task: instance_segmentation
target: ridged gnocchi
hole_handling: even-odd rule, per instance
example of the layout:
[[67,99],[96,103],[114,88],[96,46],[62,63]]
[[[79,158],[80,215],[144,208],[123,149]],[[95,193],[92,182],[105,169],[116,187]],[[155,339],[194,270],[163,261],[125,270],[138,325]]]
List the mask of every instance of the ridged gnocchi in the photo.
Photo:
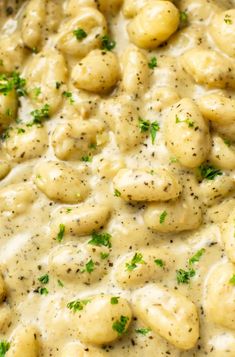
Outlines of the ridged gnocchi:
[[[101,247],[88,244],[77,244],[72,242],[70,243],[62,244],[55,248],[51,253],[49,257],[49,268],[52,274],[63,280],[67,282],[71,282],[75,280],[79,283],[90,284],[101,280],[105,274],[107,270],[107,259],[102,259],[102,253],[107,255],[109,250],[105,247]],[[58,229],[59,232],[59,226]]]
[[[114,341],[123,335],[128,328],[131,322],[132,318],[132,314],[131,309],[128,303],[124,298],[120,297],[118,299],[118,303],[114,304],[111,303],[111,295],[102,294],[91,298],[88,304],[84,306],[83,310],[76,314],[76,324],[79,338],[84,342],[91,343],[96,345],[100,345],[109,343]],[[116,327],[120,324],[118,323],[122,323],[122,331]]]
[[[50,115],[54,114],[54,113],[59,107],[62,101],[62,93],[63,87],[61,84],[65,83],[67,79],[67,68],[64,57],[58,51],[54,50],[46,50],[37,54],[29,61],[26,72],[26,86],[28,94],[32,102],[38,106],[49,105],[49,111]],[[39,88],[40,90],[39,94],[35,96],[35,89]],[[56,84],[59,83],[59,86]]]
[[46,161],[40,163],[35,169],[35,183],[40,190],[51,200],[56,200],[67,203],[76,203],[84,199],[87,195],[89,191],[89,186],[83,169],[77,170],[70,166],[61,162],[51,161]]
[[6,357],[38,357],[39,355],[39,345],[37,339],[37,333],[36,329],[32,326],[20,326],[14,333],[10,347],[9,351],[6,353]]
[[100,50],[93,50],[82,60],[73,68],[72,75],[72,81],[75,87],[81,89],[85,90],[89,92],[100,93],[100,94],[105,93],[113,88],[116,84],[120,78],[120,71],[119,64],[117,58],[115,54],[111,52],[107,52]]
[[[74,17],[61,25],[61,27],[59,30],[59,38],[57,46],[61,51],[68,55],[75,56],[81,58],[85,56],[92,50],[101,46],[101,39],[107,32],[107,26],[106,21],[102,13],[96,9],[92,7],[81,7],[79,10],[75,9],[76,13],[76,17]],[[83,37],[80,38],[79,35],[76,35],[78,29],[83,29]],[[70,5],[73,9],[75,5]]]
[[176,347],[185,350],[189,349],[194,347],[199,337],[199,322],[196,307],[188,298],[175,291],[170,291],[157,285],[151,284],[137,290],[133,294],[132,299],[133,313],[139,318],[156,333],[160,335],[166,339]]
[[216,15],[213,20],[212,23],[211,27],[210,32],[214,40],[221,50],[231,56],[235,56],[235,9],[229,9],[231,10],[224,11]]
[[121,169],[113,179],[113,184],[116,189],[120,192],[120,196],[125,200],[130,201],[165,201],[176,198],[180,195],[181,190],[181,186],[178,180],[176,175],[167,170],[163,169],[148,170],[132,169]]
[[205,292],[205,300],[204,307],[208,318],[212,321],[217,324],[233,330],[235,329],[235,311],[234,307],[235,293],[235,288],[233,284],[230,280],[234,275],[235,271],[233,263],[222,263],[216,265],[209,274],[206,281]]
[[185,98],[173,105],[165,121],[165,135],[167,147],[177,158],[182,165],[191,168],[199,166],[208,156],[210,147],[210,138],[208,124],[204,119],[195,103],[190,98]]
[[235,67],[233,61],[218,52],[201,48],[193,48],[182,55],[181,62],[183,67],[188,74],[192,76],[196,83],[208,86],[210,88],[235,88]]
[[83,236],[89,234],[102,228],[106,223],[110,215],[110,209],[108,206],[100,204],[90,204],[86,203],[78,206],[66,207],[62,207],[58,208],[52,213],[51,230],[51,235],[54,239],[58,232],[58,228],[60,224],[64,224],[65,228],[65,235],[67,234],[71,236]]
[[80,160],[87,155],[91,157],[98,152],[100,147],[102,147],[102,142],[100,139],[102,134],[104,130],[104,125],[99,120],[92,119],[88,121],[82,120],[71,120],[57,126],[54,131],[52,135],[52,144],[56,157],[62,160]]
[[148,85],[150,75],[149,71],[148,62],[146,55],[139,49],[134,47],[129,47],[125,52],[122,59],[122,87],[125,92],[131,95],[141,95],[146,89]]
[[163,249],[154,249],[146,248],[139,251],[129,253],[122,257],[116,262],[114,275],[117,283],[124,288],[133,288],[139,285],[143,285],[147,283],[152,280],[160,280],[165,274],[167,269],[171,267],[172,263],[172,258],[167,250]]
[[42,29],[45,21],[46,13],[46,1],[44,0],[30,0],[25,9],[25,12],[23,18],[21,30],[23,40],[25,45],[30,48],[33,49],[37,48],[41,41],[42,33]]
[[21,162],[39,157],[41,157],[43,153],[48,147],[48,136],[45,127],[36,125],[30,126],[24,125],[26,124],[22,124],[14,127],[9,132],[9,137],[5,141],[3,146],[7,153],[13,160],[17,162]]
[[127,25],[127,29],[131,42],[132,42],[139,47],[149,49],[155,48],[165,41],[177,30],[179,23],[179,13],[177,8],[169,1],[162,1],[154,0],[148,2],[140,11],[134,19]]

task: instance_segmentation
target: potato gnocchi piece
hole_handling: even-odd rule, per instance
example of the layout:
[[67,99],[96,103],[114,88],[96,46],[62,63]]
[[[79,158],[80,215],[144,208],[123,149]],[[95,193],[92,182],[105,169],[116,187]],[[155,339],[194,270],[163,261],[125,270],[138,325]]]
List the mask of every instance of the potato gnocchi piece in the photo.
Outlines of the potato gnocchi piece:
[[[91,298],[89,303],[84,306],[83,310],[75,314],[77,329],[79,338],[85,342],[100,345],[106,344],[114,341],[121,337],[127,330],[131,322],[132,314],[129,304],[124,298],[120,297],[119,296],[117,304],[112,304],[111,301],[112,296],[103,294]],[[119,328],[121,324],[121,329]]]
[[58,233],[58,228],[60,224],[64,224],[65,228],[65,233],[74,236],[82,236],[90,234],[94,231],[100,230],[106,223],[110,215],[110,208],[105,205],[99,204],[81,204],[83,205],[68,207],[61,207],[52,212],[51,235],[55,238]]
[[132,103],[129,97],[122,96],[118,98],[106,101],[102,106],[101,111],[106,122],[110,128],[115,134],[117,144],[120,150],[124,152],[134,148],[145,138],[139,127],[139,114],[136,105]]
[[89,348],[86,346],[79,344],[75,342],[76,343],[71,343],[63,347],[60,357],[105,357],[105,355],[103,351],[93,347],[89,346]]
[[199,48],[195,48],[190,50],[183,54],[181,58],[181,62],[183,67],[188,74],[192,76],[196,83],[208,86],[210,88],[235,88],[235,68],[234,64],[232,60],[215,51]]
[[51,161],[47,162],[42,162],[36,167],[35,172],[35,183],[40,190],[51,200],[56,200],[67,203],[76,203],[83,200],[87,196],[89,188],[83,169],[78,170],[61,162]]
[[211,120],[211,121],[222,125],[226,125],[230,124],[235,123],[235,100],[230,98],[228,98],[218,94],[211,94],[200,97],[197,102],[199,108],[203,116],[207,119]]
[[210,206],[218,202],[220,199],[225,197],[235,189],[235,184],[234,180],[231,176],[223,174],[223,175],[215,177],[213,180],[204,180],[200,183],[199,188],[198,194],[199,194],[201,200],[205,205]]
[[0,38],[0,72],[3,73],[10,73],[14,71],[19,70],[22,66],[25,56],[25,51],[22,39],[19,32],[16,32],[11,34],[3,35]]
[[230,214],[227,220],[226,218],[224,221],[228,221],[223,225],[222,230],[222,234],[221,236],[224,243],[225,249],[225,251],[232,263],[235,263],[235,238],[234,240],[235,234],[235,218],[234,203],[232,209],[230,207]]
[[11,184],[5,187],[0,190],[0,213],[4,216],[11,216],[18,215],[22,213],[26,213],[27,209],[30,207],[37,197],[37,193],[33,186],[29,183],[19,183],[15,184]]
[[[63,23],[59,31],[59,40],[57,45],[59,49],[68,55],[80,57],[80,58],[86,56],[92,50],[101,46],[101,39],[107,32],[107,24],[105,18],[101,12],[94,8],[90,7],[82,7],[76,12],[76,16]],[[76,31],[81,28],[85,33],[82,34],[80,39],[79,34],[76,35]]]
[[172,107],[165,122],[165,134],[167,147],[177,158],[182,165],[191,168],[199,166],[207,157],[210,147],[210,138],[208,124],[204,119],[195,103],[190,98],[184,98],[172,106]]
[[38,47],[41,41],[42,35],[42,30],[45,22],[46,14],[46,4],[45,0],[30,0],[26,6],[23,18],[21,30],[23,40],[25,45],[30,48],[34,49]]
[[75,17],[79,14],[82,7],[90,7],[97,8],[96,0],[69,0],[65,2],[64,7],[64,11],[65,15],[73,17]]
[[23,326],[15,330],[10,346],[10,348],[6,354],[6,357],[38,357],[39,355],[39,348],[37,338],[37,332],[35,328],[31,326],[27,326],[23,327]]
[[41,157],[44,152],[48,146],[48,136],[45,127],[41,126],[28,126],[24,124],[20,124],[22,125],[14,127],[9,132],[9,136],[4,142],[3,146],[7,153],[13,160],[17,162],[21,162],[39,157]]
[[223,137],[227,138],[225,139],[227,140],[231,140],[231,142],[233,142],[235,137],[235,122],[234,122],[230,124],[223,125],[213,122],[212,123],[212,127],[215,131],[216,132]]
[[220,169],[231,170],[235,169],[235,150],[234,146],[231,146],[230,142],[223,139],[219,136],[215,134],[212,137],[212,148],[209,157],[209,161],[216,167]]
[[[41,108],[46,102],[49,106],[49,111],[51,116],[58,109],[62,101],[62,87],[63,86],[59,85],[59,89],[57,83],[61,84],[66,82],[67,78],[67,69],[66,64],[64,58],[58,51],[54,50],[46,50],[34,56],[29,62],[27,66],[26,73],[26,83],[27,91],[32,102]],[[35,90],[39,88],[40,90],[40,94],[35,96]]]
[[135,16],[141,11],[143,7],[149,3],[149,0],[124,0],[123,11],[124,16],[128,18],[130,18]]
[[97,0],[97,4],[100,11],[107,15],[115,15],[119,10],[122,4],[123,0],[108,0],[110,1],[104,0]]
[[158,232],[168,233],[175,232],[179,232],[187,230],[191,230],[195,229],[199,227],[202,221],[202,213],[201,209],[200,204],[197,199],[190,198],[185,200],[184,198],[174,202],[170,203],[154,203],[147,206],[144,213],[144,219],[146,226]]
[[148,65],[148,61],[146,56],[139,48],[131,47],[126,50],[122,59],[122,73],[123,71],[122,78],[122,87],[125,92],[131,95],[139,95],[145,92],[148,85],[150,72]]
[[[100,247],[88,244],[77,244],[73,242],[68,243],[60,245],[54,249],[52,251],[49,256],[49,267],[52,274],[68,282],[74,282],[74,281],[86,284],[90,284],[101,280],[106,273],[107,269],[107,259],[102,259],[103,255],[100,253],[108,254],[109,250],[105,247]],[[58,229],[59,232],[59,226]]]
[[8,304],[6,303],[2,303],[0,307],[0,325],[1,333],[6,333],[9,329],[10,324],[11,326],[12,318],[12,311]]
[[8,161],[4,160],[0,160],[0,180],[1,180],[7,176],[11,169],[11,167]]
[[171,2],[167,1],[161,1],[153,0],[155,1],[150,1],[144,6],[133,20],[131,20],[127,27],[128,34],[131,41],[132,42],[139,47],[147,49],[151,49],[155,48],[165,41],[177,30],[179,23],[179,11]]
[[46,13],[46,26],[48,30],[52,32],[56,32],[59,26],[62,19],[62,14],[63,16],[62,10],[62,6],[60,0],[50,0],[47,2]]
[[91,92],[102,94],[107,92],[113,88],[116,84],[120,78],[120,70],[118,60],[115,54],[109,51],[107,52],[99,50],[93,50],[82,60],[73,68],[72,75],[72,81],[75,87]]
[[97,163],[97,165],[96,169],[99,175],[105,178],[109,178],[110,179],[114,177],[120,169],[125,167],[125,164],[123,159],[119,157],[119,158],[111,160],[106,159],[102,157],[101,157]]
[[235,56],[235,9],[229,9],[231,10],[224,11],[218,14],[216,14],[212,22],[210,32],[215,42],[219,47],[220,49],[226,53],[231,56]]
[[180,100],[180,98],[178,94],[175,89],[168,86],[163,86],[159,87],[155,86],[157,87],[152,87],[149,92],[146,93],[144,97],[146,101],[146,106],[149,108],[153,108],[153,110],[161,112],[164,109],[172,105]]
[[136,169],[121,169],[114,178],[113,181],[114,187],[121,193],[121,197],[125,200],[130,201],[165,201],[176,198],[180,195],[181,191],[181,186],[175,174],[174,174],[167,170],[163,169],[156,169],[151,171]]
[[206,281],[205,292],[204,308],[208,318],[215,323],[224,327],[234,330],[235,328],[235,310],[234,306],[235,296],[235,289],[234,284],[231,283],[230,280],[235,273],[234,265],[231,263],[223,263],[221,264],[217,265],[210,271]]
[[199,337],[199,325],[198,316],[195,304],[183,295],[175,291],[169,291],[154,284],[150,284],[133,292],[132,305],[134,314],[156,333],[163,337],[177,348],[184,350],[190,349],[194,347]]
[[[13,89],[5,95],[1,93],[0,96],[0,132],[4,129],[6,129],[9,124],[16,118],[18,106],[18,102],[15,90]],[[0,80],[0,84],[4,85],[6,84],[7,86],[7,80],[1,79]]]
[[92,156],[98,152],[98,150],[101,146],[101,143],[99,146],[99,138],[103,132],[104,128],[103,124],[97,120],[92,119],[88,121],[76,120],[71,120],[57,126],[52,136],[52,143],[56,157],[62,160],[81,160],[85,156]]
[[164,275],[167,269],[171,267],[172,261],[168,251],[163,249],[153,249],[147,248],[141,250],[137,252],[132,252],[127,254],[119,259],[116,264],[114,272],[115,279],[119,285],[123,288],[131,288],[148,283],[151,280],[160,280]]

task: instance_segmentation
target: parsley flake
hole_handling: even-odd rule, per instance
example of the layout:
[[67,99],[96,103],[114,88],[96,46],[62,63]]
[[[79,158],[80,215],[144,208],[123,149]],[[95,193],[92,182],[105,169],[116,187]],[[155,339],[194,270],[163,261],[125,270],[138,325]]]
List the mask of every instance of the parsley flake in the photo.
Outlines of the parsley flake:
[[62,281],[58,279],[57,282],[60,287],[64,287],[64,285]]
[[192,119],[188,118],[185,118],[187,119],[181,120],[176,114],[176,121],[174,121],[178,124],[179,123],[185,123],[187,124],[189,128],[193,128],[194,127],[194,123]]
[[227,14],[226,13],[224,20],[225,23],[231,25],[233,23],[231,17],[231,15]]
[[125,332],[127,323],[128,323],[129,319],[129,317],[121,315],[119,320],[115,321],[112,326],[112,329],[116,331],[120,337],[124,332]]
[[205,249],[203,248],[199,250],[189,259],[189,264],[191,265],[197,262],[199,262],[200,259],[205,252]]
[[6,341],[1,341],[0,344],[0,357],[5,357],[5,356],[7,352],[10,348],[10,343]]
[[87,33],[81,28],[79,28],[75,30],[74,29],[73,33],[77,40],[81,41],[85,38],[87,37]]
[[189,284],[190,278],[192,278],[196,273],[194,269],[189,269],[191,270],[186,271],[182,269],[180,269],[176,271],[176,275],[178,284]]
[[81,311],[82,311],[87,304],[91,302],[91,300],[85,299],[81,300],[77,299],[79,300],[72,301],[67,304],[67,308],[68,308],[74,312]]
[[47,274],[43,275],[42,276],[38,278],[38,281],[42,283],[43,284],[48,284],[49,282],[49,275]]
[[61,242],[64,236],[65,230],[65,226],[64,224],[60,224],[59,227],[59,231],[56,238],[58,242]]
[[30,113],[33,118],[32,122],[28,123],[27,126],[31,126],[36,124],[37,125],[41,125],[43,121],[44,121],[48,119],[50,115],[49,114],[50,106],[47,104],[45,104],[41,109],[37,109],[33,111]]
[[128,271],[132,271],[137,268],[138,264],[146,264],[144,260],[143,261],[143,256],[142,254],[137,252],[138,253],[135,253],[132,259],[129,263],[126,263],[126,267]]
[[120,297],[111,297],[110,302],[112,305],[118,304],[119,300]]
[[157,59],[154,55],[154,58],[153,56],[148,64],[148,67],[151,69],[155,69],[153,68],[157,67]]
[[164,267],[165,264],[163,260],[161,259],[155,259],[154,261],[156,265],[161,266],[159,267]]
[[165,220],[167,215],[167,211],[163,211],[160,215],[159,219],[159,223],[162,224],[163,224]]
[[109,257],[109,253],[107,253],[101,252],[100,255],[101,259],[103,260],[108,258]]
[[62,94],[64,97],[69,99],[70,104],[73,104],[75,101],[72,95],[72,92],[66,91],[65,90]]
[[113,40],[107,35],[106,35],[102,37],[101,42],[101,48],[104,50],[110,51],[115,48],[116,44],[117,43]]
[[199,171],[202,178],[202,179],[213,180],[214,180],[216,176],[221,176],[222,174],[221,170],[215,168],[211,165],[204,164],[199,167]]
[[42,295],[48,295],[49,292],[47,288],[43,287],[39,287],[38,289],[38,293]]
[[145,336],[150,332],[151,332],[151,329],[149,328],[139,328],[134,330],[136,331],[134,332],[141,334]]
[[92,162],[92,157],[88,155],[83,156],[81,159],[83,162]]
[[121,196],[121,192],[117,189],[114,189],[114,196],[116,197],[120,197]]
[[104,246],[110,248],[112,247],[111,241],[110,241],[112,237],[109,233],[100,233],[93,232],[92,235],[92,239],[88,241],[88,245],[89,244],[97,246]]
[[185,11],[181,11],[180,14],[180,22],[185,25],[186,23],[187,25],[188,19],[188,15]]
[[81,272],[85,272],[85,271],[89,273],[90,275],[94,270],[94,263],[92,259],[90,259],[85,265],[85,269]]
[[145,120],[140,117],[139,118],[139,126],[141,133],[150,131],[151,141],[152,139],[152,144],[154,144],[156,136],[156,134],[160,129],[159,123],[157,121],[151,122],[149,120]]

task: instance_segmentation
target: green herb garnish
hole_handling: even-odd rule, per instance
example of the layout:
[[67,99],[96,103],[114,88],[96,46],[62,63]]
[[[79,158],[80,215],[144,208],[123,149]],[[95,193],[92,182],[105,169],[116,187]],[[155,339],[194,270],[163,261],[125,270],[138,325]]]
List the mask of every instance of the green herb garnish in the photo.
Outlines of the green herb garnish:
[[73,33],[77,40],[81,41],[85,38],[87,37],[87,33],[81,28],[79,28],[75,30],[74,29]]
[[205,249],[203,248],[199,250],[189,259],[189,264],[191,265],[197,262],[199,262],[200,259],[205,252]]
[[112,326],[113,330],[115,330],[118,334],[120,336],[125,332],[127,323],[128,323],[129,319],[129,317],[121,315],[120,319],[114,322]]
[[222,175],[222,171],[213,167],[212,165],[211,165],[204,164],[199,167],[199,171],[202,178],[202,179],[213,180],[216,178],[214,177],[220,176]]
[[111,241],[110,241],[112,237],[109,233],[100,233],[93,232],[92,235],[92,239],[88,241],[88,245],[89,244],[97,246],[104,246],[110,248],[112,247]]
[[58,242],[61,242],[64,236],[65,230],[65,226],[64,224],[60,224],[59,227],[59,231],[56,238]]
[[163,224],[165,220],[167,215],[167,211],[163,211],[160,215],[159,219],[159,223],[162,224]]
[[42,283],[43,284],[48,284],[49,282],[49,275],[47,274],[44,275],[38,278],[38,281]]
[[146,263],[143,259],[143,255],[140,253],[135,253],[132,259],[129,263],[126,263],[126,267],[128,271],[132,271],[137,268],[138,264],[146,264]]
[[163,260],[161,259],[155,259],[154,261],[156,265],[161,266],[159,267],[164,267],[165,264]]
[[5,357],[5,356],[7,352],[10,348],[10,343],[6,341],[1,341],[0,344],[0,357]]
[[134,332],[141,334],[145,336],[150,332],[151,332],[151,329],[149,328],[139,328],[134,330],[136,331]]
[[67,304],[67,308],[68,308],[74,312],[81,311],[82,311],[87,304],[91,302],[91,300],[85,299],[81,300],[77,299],[79,300],[72,301]]
[[148,64],[148,67],[151,69],[155,69],[153,68],[157,67],[157,59],[154,55],[154,58],[153,56]]
[[112,305],[118,304],[119,300],[119,297],[111,297],[110,302]]
[[176,271],[176,275],[178,284],[189,284],[190,278],[192,278],[196,273],[194,269],[189,269],[188,271],[182,270],[184,269],[180,269]]
[[117,43],[113,40],[107,35],[106,35],[102,37],[101,42],[101,48],[104,50],[110,51],[115,48],[116,44]]

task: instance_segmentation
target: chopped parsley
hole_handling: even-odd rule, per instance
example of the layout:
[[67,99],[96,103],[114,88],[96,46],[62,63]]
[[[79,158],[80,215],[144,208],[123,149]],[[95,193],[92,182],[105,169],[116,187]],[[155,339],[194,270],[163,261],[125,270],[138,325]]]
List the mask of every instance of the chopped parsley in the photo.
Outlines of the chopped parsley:
[[109,253],[107,253],[101,252],[100,255],[101,259],[103,260],[108,258],[109,257]]
[[157,59],[154,55],[154,57],[152,57],[148,64],[148,67],[151,69],[155,69],[153,68],[157,67]]
[[60,287],[64,287],[64,285],[62,281],[58,279],[57,282]]
[[85,38],[87,37],[87,33],[81,28],[79,28],[75,30],[74,29],[73,33],[77,40],[81,41]]
[[194,127],[194,123],[192,119],[188,118],[185,118],[187,119],[181,120],[176,114],[176,121],[174,121],[178,124],[179,123],[185,123],[187,124],[189,128],[193,128]]
[[230,140],[226,138],[226,139],[223,140],[225,144],[229,147],[230,147],[232,143],[231,144],[231,140]]
[[199,167],[199,171],[202,179],[213,180],[214,180],[216,176],[221,176],[222,174],[221,170],[215,168],[211,165],[204,164]]
[[139,127],[141,132],[146,132],[150,131],[151,141],[152,139],[152,144],[154,144],[156,136],[156,134],[160,129],[159,123],[157,121],[151,122],[149,120],[145,120],[139,117]]
[[144,260],[143,261],[143,256],[142,254],[137,252],[138,253],[135,253],[131,261],[127,263],[126,262],[126,267],[128,271],[132,271],[137,268],[138,264],[146,264]]
[[5,357],[5,355],[10,348],[10,343],[6,341],[1,341],[0,344],[0,357]]
[[196,273],[194,269],[189,269],[188,271],[182,270],[184,269],[180,269],[176,271],[176,276],[178,284],[189,284],[190,278],[192,278]]
[[89,274],[93,272],[95,267],[93,266],[95,266],[93,261],[91,258],[85,265],[85,269],[81,272],[85,272],[85,271],[89,273]]
[[170,160],[171,163],[177,163],[178,161],[179,160],[175,157],[171,157]]
[[119,297],[111,297],[110,302],[112,305],[118,304],[119,300]]
[[17,128],[17,134],[21,134],[25,133],[25,129],[21,128]]
[[181,11],[180,14],[180,21],[183,25],[187,24],[188,20],[188,16],[186,12],[185,11]]
[[59,231],[57,235],[56,240],[59,242],[61,242],[64,236],[65,230],[65,226],[64,224],[60,224],[59,227]]
[[199,250],[189,259],[189,264],[191,265],[197,262],[199,262],[200,259],[205,252],[205,249],[203,248]]
[[66,91],[65,90],[62,94],[64,97],[69,99],[71,105],[72,104],[75,102],[75,101],[72,95],[72,92]]
[[63,82],[58,82],[57,80],[56,85],[56,89],[59,89],[61,87],[62,83]]
[[39,287],[38,289],[38,293],[42,295],[48,295],[49,292],[47,288],[43,287]]
[[37,98],[41,93],[41,88],[39,87],[35,87],[33,90],[33,94],[34,98]]
[[232,274],[234,275],[230,278],[229,283],[233,285],[235,285],[235,274]]
[[92,162],[92,157],[88,155],[83,156],[81,159],[83,162]]
[[30,113],[33,118],[32,122],[31,122],[27,124],[28,126],[37,125],[41,125],[43,121],[47,120],[48,119],[50,115],[49,114],[50,106],[47,104],[45,104],[41,109],[37,109],[35,110]]
[[110,51],[115,48],[116,44],[117,43],[113,40],[107,35],[106,35],[102,37],[101,42],[101,48],[104,50]]
[[151,329],[149,328],[139,328],[134,330],[136,331],[134,332],[141,334],[145,336],[150,332],[151,332]]
[[164,267],[165,264],[163,260],[161,259],[155,259],[154,261],[156,265],[161,266],[159,267]]
[[26,84],[26,80],[20,76],[21,75],[17,72],[13,72],[12,74],[12,78],[13,84],[18,96],[20,97],[22,96],[26,96],[27,94],[26,87],[25,89]]
[[165,220],[167,215],[167,211],[163,211],[160,215],[159,219],[159,223],[162,224],[163,224]]
[[225,23],[231,25],[233,23],[231,17],[231,15],[227,14],[226,13],[224,20]]
[[0,77],[0,93],[4,95],[5,96],[13,90],[14,86],[12,81],[8,79],[6,75],[5,74],[1,74]]
[[129,317],[121,315],[119,320],[115,321],[112,326],[112,329],[116,331],[120,337],[124,332],[125,332],[127,323],[128,323],[129,319]]
[[49,282],[49,275],[47,274],[43,275],[42,276],[38,278],[38,281],[42,283],[43,284],[48,284]]
[[87,304],[91,302],[92,301],[87,299],[81,300],[77,299],[79,300],[72,301],[67,304],[67,308],[68,308],[74,312],[81,311],[82,311]]
[[109,233],[100,233],[93,232],[92,235],[92,239],[88,241],[88,245],[89,244],[97,246],[104,246],[110,248],[112,247],[111,241],[110,241],[112,237]]
[[114,196],[116,197],[120,197],[121,196],[121,192],[117,189],[114,189]]

